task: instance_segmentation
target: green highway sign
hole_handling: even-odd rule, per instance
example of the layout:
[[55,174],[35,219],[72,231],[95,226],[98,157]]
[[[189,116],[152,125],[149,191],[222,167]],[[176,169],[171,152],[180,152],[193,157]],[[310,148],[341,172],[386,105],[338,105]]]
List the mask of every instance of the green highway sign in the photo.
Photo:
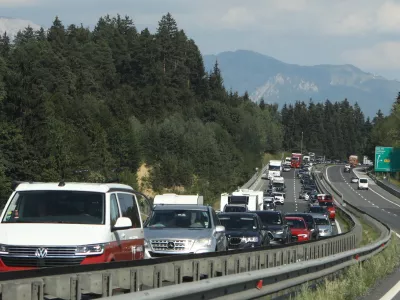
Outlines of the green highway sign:
[[391,160],[393,149],[393,147],[377,147],[379,146],[375,147],[375,165],[374,163],[375,168],[375,172],[392,172],[391,164]]

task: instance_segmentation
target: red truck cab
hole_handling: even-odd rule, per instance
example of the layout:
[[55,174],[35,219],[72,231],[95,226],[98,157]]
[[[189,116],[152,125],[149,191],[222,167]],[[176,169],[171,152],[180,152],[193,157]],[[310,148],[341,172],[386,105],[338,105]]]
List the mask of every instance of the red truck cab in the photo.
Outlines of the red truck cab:
[[292,153],[291,158],[291,167],[294,168],[300,168],[302,164],[302,154],[300,153]]
[[311,232],[308,228],[304,218],[300,217],[285,217],[285,219],[290,228],[292,236],[296,236],[298,242],[309,241],[311,238]]

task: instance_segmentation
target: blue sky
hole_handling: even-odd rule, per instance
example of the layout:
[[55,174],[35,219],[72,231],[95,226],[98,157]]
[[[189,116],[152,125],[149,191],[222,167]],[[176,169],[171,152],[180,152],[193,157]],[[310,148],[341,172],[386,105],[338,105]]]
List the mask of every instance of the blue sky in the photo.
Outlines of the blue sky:
[[130,15],[140,30],[148,26],[153,32],[162,15],[170,12],[177,21],[180,28],[184,29],[189,36],[195,40],[204,54],[215,54],[223,51],[241,49],[253,50],[276,58],[286,62],[305,65],[324,64],[338,64],[351,63],[366,71],[379,74],[389,78],[400,78],[400,0],[277,0],[134,0],[71,0],[67,1],[53,0],[0,0],[0,12],[1,16],[27,19],[45,27],[49,26],[57,14],[66,25],[72,23],[93,26],[101,15],[112,14]]

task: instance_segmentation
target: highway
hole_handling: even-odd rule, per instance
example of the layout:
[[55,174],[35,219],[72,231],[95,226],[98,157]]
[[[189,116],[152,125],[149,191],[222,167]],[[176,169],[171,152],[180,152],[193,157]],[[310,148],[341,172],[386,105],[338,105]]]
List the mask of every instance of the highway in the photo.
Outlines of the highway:
[[[371,179],[366,176],[362,169],[357,168],[351,173],[343,173],[343,166],[329,166],[326,171],[327,178],[343,195],[347,201],[363,210],[379,220],[388,224],[399,236],[400,230],[400,199],[387,192],[380,187]],[[362,299],[366,300],[400,300],[400,269],[397,269],[394,273],[381,281],[367,296]],[[351,183],[351,177],[355,175],[368,178],[369,190],[364,190],[358,191],[356,183]]]
[[[284,213],[295,212],[304,212],[307,208],[308,202],[302,199],[298,199],[299,193],[301,189],[301,184],[299,179],[295,177],[295,170],[293,169],[289,172],[282,172],[282,177],[284,177],[286,186],[286,194],[285,203],[283,206],[279,205],[276,208]],[[253,190],[263,190],[267,189],[270,180],[264,180],[259,177],[253,186]],[[338,229],[340,232],[340,225],[336,221],[336,226],[334,226],[333,231],[334,234],[338,234]]]

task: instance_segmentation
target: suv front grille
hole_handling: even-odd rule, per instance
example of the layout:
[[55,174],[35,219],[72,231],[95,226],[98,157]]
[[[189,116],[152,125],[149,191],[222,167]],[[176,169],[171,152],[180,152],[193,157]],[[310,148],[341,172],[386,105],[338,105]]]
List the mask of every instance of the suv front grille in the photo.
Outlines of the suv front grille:
[[191,249],[192,246],[194,241],[192,240],[178,239],[180,240],[166,239],[162,239],[158,240],[151,240],[151,245],[154,251],[183,251]]

